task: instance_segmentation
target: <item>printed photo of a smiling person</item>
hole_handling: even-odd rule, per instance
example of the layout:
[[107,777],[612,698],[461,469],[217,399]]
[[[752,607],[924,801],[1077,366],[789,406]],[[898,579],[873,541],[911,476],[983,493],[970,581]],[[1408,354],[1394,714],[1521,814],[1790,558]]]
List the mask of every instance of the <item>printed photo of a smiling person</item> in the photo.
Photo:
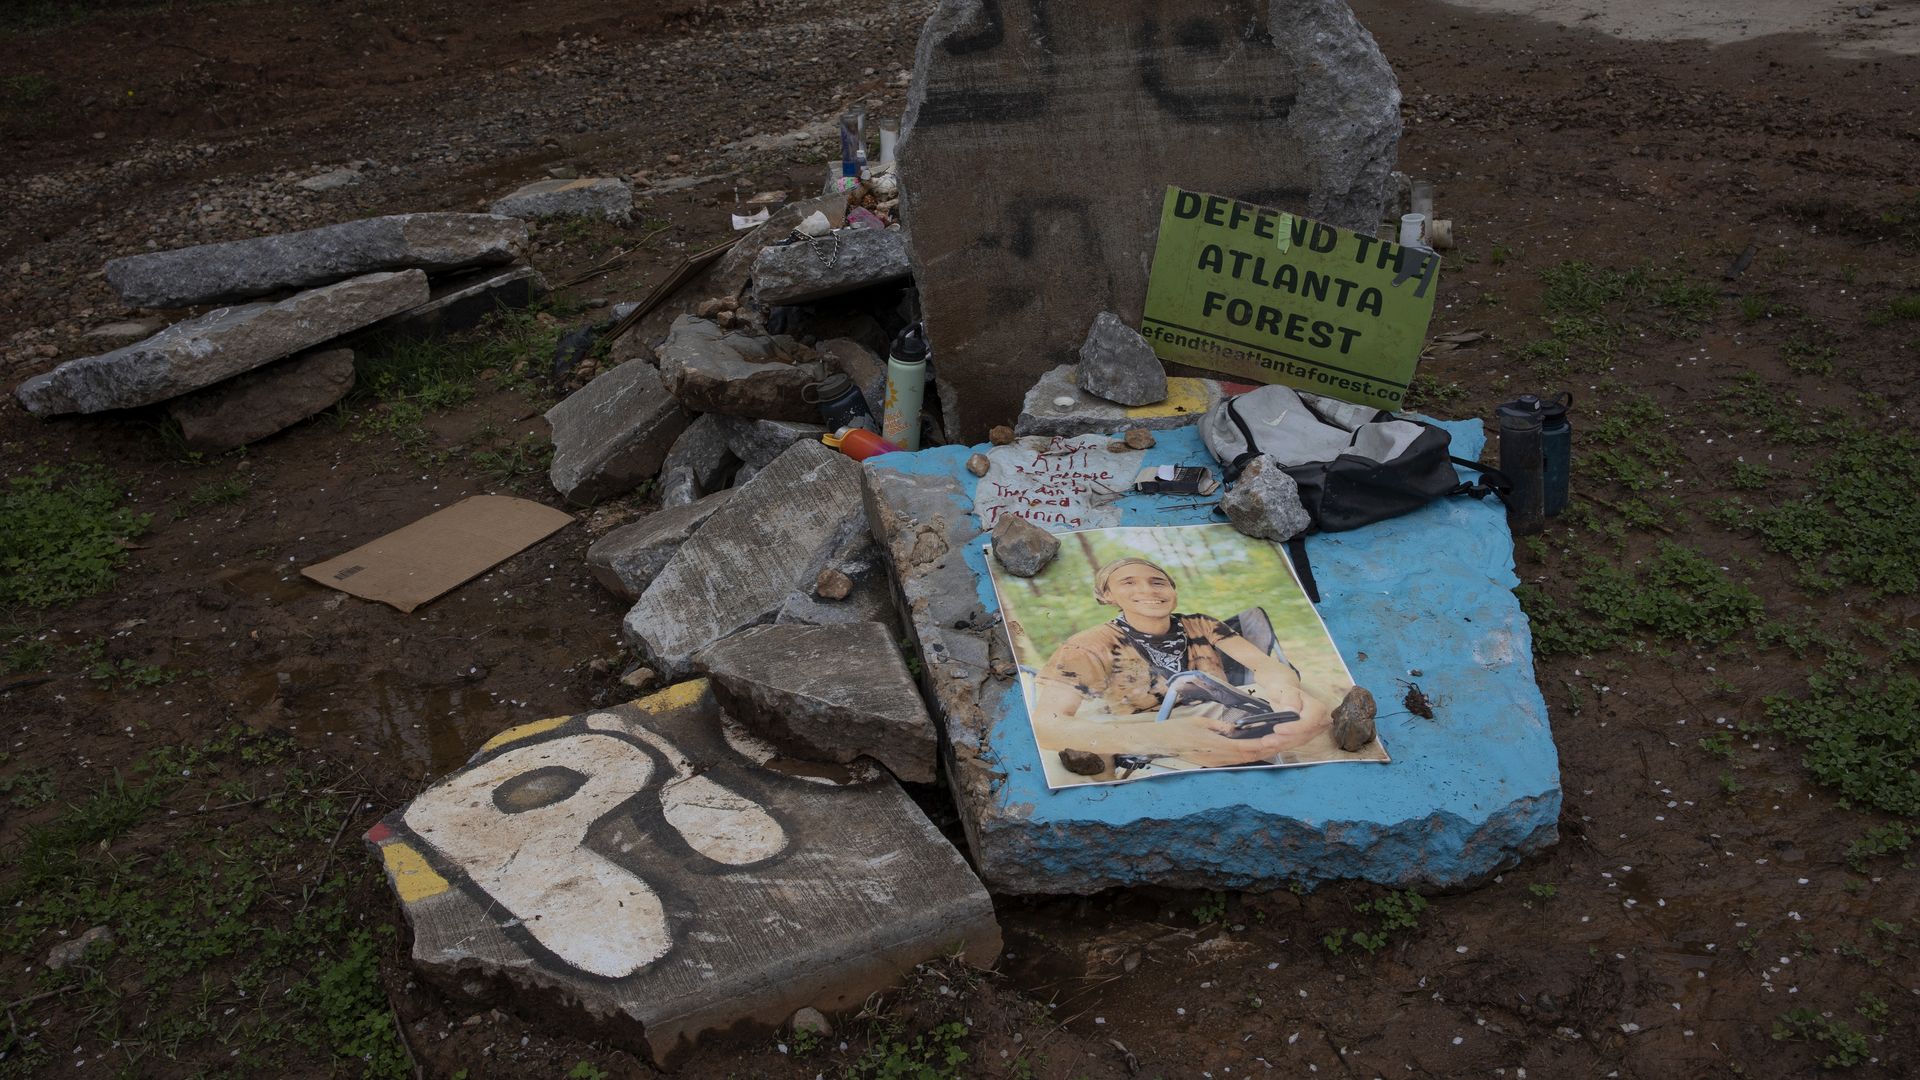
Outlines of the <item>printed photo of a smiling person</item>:
[[1374,732],[1371,697],[1357,688],[1278,547],[1220,526],[1088,530],[1064,535],[1061,556],[1035,579],[995,575],[1009,636],[1021,668],[1034,735],[1051,786],[1121,781],[1192,769],[1299,765],[1338,760],[1387,760]]

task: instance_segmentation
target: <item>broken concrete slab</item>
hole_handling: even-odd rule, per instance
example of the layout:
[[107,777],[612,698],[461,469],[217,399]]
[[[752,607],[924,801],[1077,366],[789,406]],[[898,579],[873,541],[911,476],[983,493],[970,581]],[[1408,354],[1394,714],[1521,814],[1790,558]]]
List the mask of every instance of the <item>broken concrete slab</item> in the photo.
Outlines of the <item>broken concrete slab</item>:
[[661,373],[668,389],[688,410],[752,418],[803,422],[818,418],[817,408],[801,398],[802,389],[823,376],[818,362],[786,362],[765,338],[724,331],[714,322],[687,314],[676,319],[658,351]]
[[1046,371],[1027,393],[1014,430],[1017,435],[1075,436],[1096,433],[1104,434],[1128,429],[1163,430],[1195,424],[1223,397],[1223,384],[1215,380],[1179,377],[1169,378],[1165,400],[1143,407],[1125,407],[1088,393],[1079,386],[1080,368],[1076,365],[1063,365]]
[[413,268],[432,273],[513,262],[527,253],[528,233],[525,223],[492,215],[451,213],[397,215],[349,222],[304,231],[116,258],[106,264],[106,279],[129,305],[166,308],[243,300],[283,290],[311,287],[373,272]]
[[1096,317],[1080,350],[1078,384],[1082,390],[1104,399],[1130,407],[1149,406],[1167,398],[1167,376],[1163,365],[1142,336],[1112,313],[1102,312]]
[[811,589],[820,571],[864,529],[858,466],[850,459],[818,443],[802,441],[792,445],[772,463],[734,491],[735,495],[682,545],[624,618],[623,635],[648,665],[670,680],[692,672],[691,656],[703,646],[751,626],[771,621],[793,592]]
[[608,532],[588,548],[586,558],[589,569],[597,581],[617,596],[630,602],[638,598],[685,541],[733,496],[731,488],[715,492],[693,503],[664,509]]
[[661,507],[670,508],[689,504],[724,487],[727,476],[740,462],[728,449],[726,433],[717,414],[703,414],[693,420],[674,442],[661,468],[657,491]]
[[[870,622],[883,624],[897,635],[902,625],[894,600],[892,584],[881,549],[860,518],[819,561],[822,568],[810,585],[804,582],[784,599],[773,620],[777,624],[801,624],[815,626],[841,626]],[[819,586],[823,577],[835,582],[843,578],[850,586],[844,595],[830,595]]]
[[178,422],[185,445],[192,450],[211,453],[228,450],[271,436],[334,405],[350,392],[355,382],[354,351],[344,348],[326,348],[288,357],[167,403],[168,413]]
[[219,309],[174,325],[147,340],[104,354],[72,360],[20,384],[14,392],[26,410],[40,416],[136,407],[178,397],[347,334],[425,301],[428,292],[426,275],[417,269],[394,273],[376,273],[304,292],[274,304],[257,303]]
[[672,1067],[708,1035],[778,1029],[798,1008],[851,1009],[930,958],[957,954],[984,968],[1002,944],[990,898],[957,852],[890,777],[843,785],[781,771],[775,750],[724,716],[705,679],[603,711],[530,723],[498,734],[467,762],[367,833],[412,929],[414,966],[456,999],[551,1019]]
[[[1068,361],[1095,314],[1108,310],[1137,326],[1164,192],[1168,184],[1267,205],[1371,234],[1380,221],[1401,128],[1398,91],[1390,67],[1343,0],[1293,0],[1201,9],[1180,0],[1033,6],[942,0],[921,35],[898,152],[904,219],[912,224],[914,269],[930,343],[948,384],[941,394],[951,427],[971,439],[1017,409],[1019,391],[1047,368]],[[1046,161],[1044,190],[1008,161]]]
[[633,204],[633,191],[627,183],[616,178],[575,178],[537,181],[526,185],[494,202],[489,211],[495,215],[525,220],[552,217],[587,217],[625,223],[630,218]]
[[549,476],[555,489],[572,502],[589,503],[623,493],[658,473],[671,447],[691,418],[667,392],[658,372],[643,362],[631,361],[602,373],[544,414],[552,429],[554,453]]
[[[1453,888],[1480,881],[1555,842],[1561,798],[1556,754],[1532,668],[1529,627],[1513,596],[1512,541],[1498,504],[1449,499],[1363,530],[1310,536],[1306,541],[1322,596],[1319,611],[1358,684],[1389,690],[1408,670],[1420,668],[1422,687],[1451,701],[1446,726],[1392,713],[1378,717],[1379,737],[1394,748],[1391,765],[1326,765],[1288,770],[1281,785],[1259,771],[1209,771],[1115,787],[1050,790],[1002,629],[979,524],[970,511],[977,481],[963,466],[972,447],[950,446],[862,463],[870,517],[886,548],[925,669],[929,705],[946,733],[948,775],[977,866],[990,885],[1015,893],[1082,893],[1146,883],[1185,888],[1258,889],[1355,877],[1399,887]],[[1212,517],[1208,501],[1131,495],[1117,501],[1123,525],[1202,524]],[[1163,431],[1142,465],[1184,465],[1209,460],[1197,430]],[[1485,442],[1479,421],[1445,422],[1458,453],[1471,459]]]
[[771,306],[802,304],[909,277],[913,271],[906,232],[896,229],[842,228],[822,237],[763,249],[754,260],[752,274],[754,295],[759,302]]
[[747,629],[700,650],[693,664],[712,680],[716,694],[727,713],[770,742],[802,758],[847,764],[864,755],[878,761],[902,781],[930,783],[936,779],[938,736],[889,628],[867,621],[843,626],[764,626]]
[[723,416],[719,420],[726,435],[730,452],[747,466],[755,469],[764,468],[798,441],[817,441],[827,430],[820,424]]
[[485,271],[431,284],[431,297],[425,304],[382,321],[367,330],[367,335],[412,340],[427,340],[472,329],[496,312],[524,308],[547,294],[549,287],[543,275],[528,266],[515,266],[499,270]]

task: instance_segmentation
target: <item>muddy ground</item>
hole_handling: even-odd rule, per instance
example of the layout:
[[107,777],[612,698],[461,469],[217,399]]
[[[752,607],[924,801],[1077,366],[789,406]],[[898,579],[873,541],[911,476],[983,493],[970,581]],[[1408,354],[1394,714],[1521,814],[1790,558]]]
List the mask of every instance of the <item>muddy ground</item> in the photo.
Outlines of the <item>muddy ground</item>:
[[[702,1051],[687,1076],[1622,1076],[1908,1076],[1920,1068],[1920,914],[1909,826],[1920,811],[1916,398],[1920,335],[1920,61],[1872,49],[1843,18],[1832,33],[1660,43],[1430,2],[1359,4],[1406,94],[1403,168],[1434,180],[1457,235],[1433,332],[1486,335],[1423,364],[1422,405],[1437,416],[1481,416],[1520,390],[1575,393],[1576,507],[1518,554],[1563,773],[1562,842],[1478,890],[1418,899],[1363,885],[1228,896],[1143,890],[1078,899],[1001,899],[1008,954],[991,976],[934,964],[817,1043],[747,1035]],[[84,332],[127,316],[98,273],[112,255],[396,210],[468,209],[558,165],[636,177],[652,196],[629,227],[541,225],[536,265],[561,282],[626,253],[542,310],[429,359],[403,358],[337,410],[239,454],[190,456],[156,412],[43,422],[0,403],[0,452],[13,493],[33,475],[100,476],[140,515],[110,588],[81,600],[1,609],[0,844],[1,1074],[640,1076],[647,1065],[555,1026],[448,999],[409,976],[404,926],[358,834],[503,727],[620,696],[619,605],[588,577],[581,556],[591,537],[647,506],[645,493],[594,509],[568,530],[409,617],[305,583],[296,571],[468,494],[496,491],[556,502],[544,479],[545,366],[555,334],[647,289],[682,255],[722,238],[736,196],[818,186],[826,143],[780,137],[818,127],[854,101],[897,112],[925,3],[453,3],[448,0],[73,5],[44,0],[0,16],[0,374],[7,384],[99,347]],[[98,924],[117,939],[56,973],[43,966],[49,948]],[[310,194],[296,180],[357,161],[363,183]],[[1911,2],[1881,5],[1861,22],[1920,16]]]

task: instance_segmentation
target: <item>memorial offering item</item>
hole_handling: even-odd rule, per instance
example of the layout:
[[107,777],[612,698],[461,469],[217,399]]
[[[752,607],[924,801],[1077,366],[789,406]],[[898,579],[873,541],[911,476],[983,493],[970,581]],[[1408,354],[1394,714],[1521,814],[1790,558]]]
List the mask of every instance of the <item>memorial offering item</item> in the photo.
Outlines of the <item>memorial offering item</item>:
[[1033,578],[1017,578],[988,559],[1036,743],[1050,789],[1199,771],[1279,767],[1344,761],[1387,762],[1385,746],[1370,737],[1354,752],[1341,751],[1334,738],[1333,712],[1354,687],[1352,677],[1279,546],[1239,534],[1228,524],[1063,531],[1060,556]]

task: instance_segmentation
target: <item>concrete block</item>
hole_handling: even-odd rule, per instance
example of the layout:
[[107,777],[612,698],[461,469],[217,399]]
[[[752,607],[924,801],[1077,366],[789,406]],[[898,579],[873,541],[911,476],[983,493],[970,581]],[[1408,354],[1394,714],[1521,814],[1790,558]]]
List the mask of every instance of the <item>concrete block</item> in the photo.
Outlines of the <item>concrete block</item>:
[[890,630],[880,623],[865,622],[842,626],[765,626],[748,629],[706,647],[694,656],[694,665],[709,676],[726,711],[761,736],[801,757],[842,763],[869,756],[903,780],[930,784],[936,777],[938,736]]
[[543,276],[531,267],[518,266],[466,275],[431,284],[431,298],[420,306],[385,320],[368,329],[367,335],[424,341],[474,328],[495,312],[526,307],[547,294],[549,287]]
[[608,532],[589,547],[586,556],[589,569],[597,581],[621,599],[633,602],[640,595],[671,559],[680,546],[733,495],[732,490],[721,490],[689,504],[666,508]]
[[[1020,391],[1047,368],[1070,360],[1095,315],[1107,310],[1138,326],[1166,185],[1229,196],[1369,232],[1380,222],[1401,127],[1398,92],[1391,69],[1343,0],[1300,0],[1206,7],[1178,0],[1037,5],[941,0],[919,43],[899,150],[903,219],[912,225],[914,274],[934,355],[953,391],[941,396],[957,435],[975,439],[1016,411]],[[1008,162],[1044,162],[1043,181]]]
[[[1532,666],[1529,627],[1513,596],[1512,540],[1498,503],[1451,498],[1367,529],[1311,536],[1306,543],[1323,598],[1319,610],[1356,681],[1392,701],[1399,680],[1418,668],[1422,688],[1449,701],[1444,724],[1390,712],[1377,720],[1394,760],[1388,765],[1324,765],[1282,770],[1204,771],[1110,787],[1049,790],[1001,627],[978,522],[970,514],[975,478],[964,469],[967,455],[985,447],[951,446],[871,459],[862,465],[870,519],[885,545],[913,636],[923,658],[929,705],[947,734],[947,772],[979,872],[995,888],[1016,893],[1082,893],[1146,883],[1188,888],[1261,889],[1355,877],[1398,887],[1451,888],[1475,883],[1556,842],[1561,796],[1556,752]],[[1117,501],[1123,525],[1201,524],[1214,509],[1205,501],[1132,495]],[[1210,459],[1195,430],[1162,431],[1143,465],[1207,463]],[[1473,458],[1485,439],[1478,421],[1447,422],[1457,454]]]
[[774,462],[735,489],[733,497],[682,545],[624,618],[623,634],[651,668],[670,679],[690,674],[692,655],[702,647],[748,627],[772,621],[794,592],[810,592],[821,572],[865,531],[857,464],[816,442],[794,443]]
[[912,273],[907,234],[902,229],[843,228],[816,239],[764,248],[754,259],[752,274],[754,295],[760,303],[770,306],[802,304],[906,278]]
[[168,413],[179,423],[185,445],[195,451],[214,452],[228,450],[263,439],[330,408],[350,392],[355,383],[354,352],[349,348],[328,348],[291,356],[167,403]]
[[343,223],[298,232],[122,257],[106,263],[106,279],[130,306],[169,308],[249,299],[283,290],[306,288],[373,272],[417,269],[432,273],[512,262],[527,253],[528,233],[524,223],[492,215],[447,213],[402,214]]
[[147,340],[105,354],[72,360],[20,384],[14,392],[23,406],[36,416],[94,412],[147,405],[186,394],[342,336],[426,300],[427,276],[417,269],[396,273],[376,273],[303,292],[275,304],[257,303],[219,309],[171,326]]
[[412,928],[414,965],[453,997],[563,1024],[584,1038],[602,1038],[671,1068],[709,1034],[776,1030],[801,1007],[846,1010],[894,984],[918,962],[958,952],[980,967],[993,963],[1001,942],[990,899],[963,860],[890,777],[843,785],[781,771],[775,750],[724,716],[702,679],[608,710],[529,723],[494,736],[464,765],[367,833]]
[[1125,407],[1084,391],[1078,384],[1079,368],[1075,365],[1064,365],[1047,370],[1026,394],[1014,431],[1019,435],[1074,436],[1137,429],[1158,431],[1196,424],[1222,397],[1222,383],[1209,379],[1169,377],[1165,400],[1142,407]]
[[633,194],[629,184],[616,178],[573,178],[544,180],[528,184],[496,201],[490,208],[491,213],[505,217],[527,219],[562,216],[599,218],[623,223],[631,217]]
[[691,418],[666,391],[658,372],[644,362],[630,361],[601,374],[544,414],[551,427],[555,450],[549,477],[555,489],[575,503],[589,503],[624,493],[657,473],[671,447]]
[[818,362],[791,362],[775,349],[769,339],[738,333],[728,333],[709,320],[690,315],[676,319],[659,351],[660,371],[670,392],[690,411],[739,417],[802,422],[819,419],[817,408],[802,399],[803,387],[820,379],[824,371]]

